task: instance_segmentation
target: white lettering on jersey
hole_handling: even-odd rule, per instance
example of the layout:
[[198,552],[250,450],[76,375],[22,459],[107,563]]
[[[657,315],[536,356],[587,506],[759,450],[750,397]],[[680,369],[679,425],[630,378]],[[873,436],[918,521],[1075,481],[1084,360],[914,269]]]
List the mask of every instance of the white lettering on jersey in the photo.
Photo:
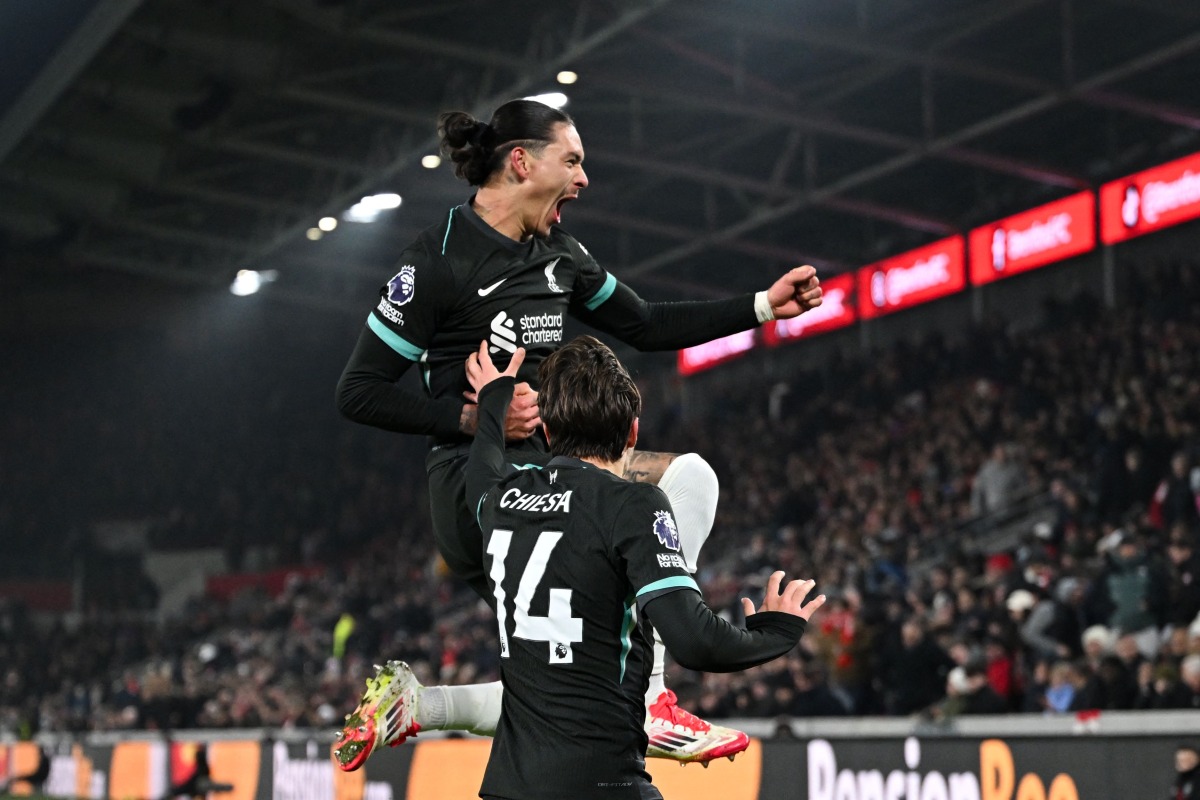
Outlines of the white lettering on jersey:
[[381,299],[377,309],[384,317],[395,324],[402,326],[404,325],[403,313],[398,310],[386,299]]
[[687,569],[686,565],[680,555],[672,553],[658,553],[657,558],[660,567],[667,568],[676,567],[682,569]]
[[563,315],[561,312],[556,314],[535,314],[525,315],[520,318],[521,333],[521,344],[525,346],[540,344],[556,344],[561,343],[563,334]]
[[570,513],[570,501],[572,490],[559,493],[535,494],[526,494],[515,488],[510,488],[501,497],[499,503],[500,507],[532,512],[543,512],[562,511],[566,513]]

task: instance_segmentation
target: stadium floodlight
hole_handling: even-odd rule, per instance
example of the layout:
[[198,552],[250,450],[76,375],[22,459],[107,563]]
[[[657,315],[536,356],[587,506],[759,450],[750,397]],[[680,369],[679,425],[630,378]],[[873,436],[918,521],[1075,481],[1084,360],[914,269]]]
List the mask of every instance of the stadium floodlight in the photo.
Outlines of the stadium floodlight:
[[230,292],[236,296],[246,296],[254,294],[260,290],[262,283],[262,277],[258,271],[254,270],[243,269],[238,271],[230,287]]
[[539,102],[554,108],[561,108],[568,103],[568,99],[566,95],[560,92],[553,92],[543,94],[525,97],[524,99]]
[[420,162],[422,166],[428,169],[434,169],[440,166],[442,160],[440,156],[435,154],[431,154],[423,156]]
[[257,293],[264,284],[273,282],[278,279],[278,270],[265,270],[261,271],[248,269],[241,269],[237,273],[230,287],[230,292],[236,296],[247,296]]
[[364,205],[382,210],[399,208],[403,199],[397,194],[393,193],[383,193],[374,195],[363,197],[360,203]]
[[329,216],[319,219],[318,226],[321,231],[330,232],[336,229],[338,222],[336,218]]
[[395,209],[401,205],[402,199],[397,193],[382,193],[364,197],[343,215],[343,219],[349,222],[369,223],[375,221],[383,210]]
[[576,83],[578,76],[576,72],[569,70],[563,70],[557,74],[556,78],[559,83],[565,85],[570,85]]
[[323,237],[324,231],[317,227],[312,227],[306,230],[306,237],[311,241],[318,241]]

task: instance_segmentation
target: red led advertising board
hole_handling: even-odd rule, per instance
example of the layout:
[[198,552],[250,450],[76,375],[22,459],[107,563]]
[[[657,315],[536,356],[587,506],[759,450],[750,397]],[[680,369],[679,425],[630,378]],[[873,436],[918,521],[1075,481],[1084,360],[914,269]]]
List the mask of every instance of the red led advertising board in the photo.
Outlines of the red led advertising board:
[[1101,238],[1105,244],[1112,244],[1200,217],[1200,152],[1126,177],[1103,185],[1100,191],[1100,216]]
[[690,375],[710,368],[738,357],[754,348],[756,331],[752,329],[678,351],[677,362],[679,375]]
[[858,306],[861,318],[867,319],[881,316],[955,293],[965,288],[965,241],[963,236],[953,236],[863,268],[858,271]]
[[763,329],[764,339],[767,345],[774,346],[801,338],[848,326],[856,322],[858,317],[854,299],[856,273],[847,273],[821,279],[822,304],[794,318],[768,323]]
[[1094,195],[1090,192],[1082,192],[975,229],[969,234],[971,282],[977,286],[1090,251],[1095,246],[1096,236]]

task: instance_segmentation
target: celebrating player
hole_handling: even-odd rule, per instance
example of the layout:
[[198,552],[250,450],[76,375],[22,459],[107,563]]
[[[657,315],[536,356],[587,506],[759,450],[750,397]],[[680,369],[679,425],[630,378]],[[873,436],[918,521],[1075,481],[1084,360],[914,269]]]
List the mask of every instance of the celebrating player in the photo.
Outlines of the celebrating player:
[[[648,304],[597,264],[584,247],[559,227],[563,207],[587,186],[582,142],[569,115],[535,101],[516,100],[503,104],[486,124],[462,112],[447,112],[438,120],[443,149],[455,164],[456,174],[479,188],[471,200],[450,210],[443,221],[423,232],[402,254],[397,273],[383,288],[339,382],[337,400],[340,411],[354,421],[404,433],[430,435],[433,443],[426,462],[435,540],[448,566],[485,598],[492,598],[484,572],[482,534],[465,499],[463,470],[478,414],[462,365],[484,338],[492,356],[511,355],[521,346],[527,352],[504,422],[511,464],[543,465],[549,456],[540,428],[536,375],[539,364],[561,344],[564,316],[570,315],[641,350],[671,350],[694,345],[780,318],[791,318],[821,303],[820,285],[812,266],[794,268],[765,290],[723,300]],[[421,727],[493,732],[500,710],[500,683],[428,691],[425,718],[415,709],[398,709],[404,681],[388,667],[369,680],[367,690],[342,732],[336,756],[343,770],[357,769],[380,744],[396,744]],[[691,572],[714,519],[718,490],[716,475],[700,456],[634,452],[626,461],[626,477],[659,485],[675,509],[683,561]],[[663,648],[658,645],[647,700],[651,755],[697,762],[742,751],[749,742],[744,733],[710,724],[680,709],[662,682]],[[395,383],[413,364],[420,364],[425,394],[400,389]]]
[[641,396],[628,373],[607,345],[583,335],[549,356],[541,365],[539,405],[552,458],[541,468],[514,472],[504,461],[504,419],[523,351],[518,349],[504,373],[496,372],[484,343],[470,363],[471,384],[479,391],[478,429],[466,469],[467,500],[478,509],[499,625],[503,707],[480,797],[488,798],[660,798],[644,768],[643,699],[653,647],[646,626],[649,619],[679,663],[696,670],[727,671],[749,668],[789,652],[798,642],[812,613],[824,603],[824,595],[803,603],[814,582],[793,580],[780,595],[781,571],[771,576],[761,610],[743,598],[747,630],[719,619],[704,602],[681,557],[679,540],[668,499],[657,486],[623,481],[624,463],[637,438]]

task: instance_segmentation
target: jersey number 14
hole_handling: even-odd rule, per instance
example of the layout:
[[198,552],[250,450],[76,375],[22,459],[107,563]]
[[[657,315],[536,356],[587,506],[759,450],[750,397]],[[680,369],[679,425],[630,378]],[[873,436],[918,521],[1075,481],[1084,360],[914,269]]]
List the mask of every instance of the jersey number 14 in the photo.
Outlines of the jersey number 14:
[[[551,553],[563,535],[561,531],[542,531],[539,536],[521,575],[514,601],[514,627],[513,636],[530,641],[544,641],[549,643],[549,664],[564,664],[573,662],[572,644],[583,640],[583,619],[571,616],[571,589],[550,588],[547,616],[534,616],[529,613],[530,603],[543,578]],[[513,531],[497,529],[493,531],[486,549],[493,558],[490,575],[494,585],[499,633],[501,658],[510,657],[507,629],[506,591],[503,584],[506,574],[505,562],[512,542]]]

